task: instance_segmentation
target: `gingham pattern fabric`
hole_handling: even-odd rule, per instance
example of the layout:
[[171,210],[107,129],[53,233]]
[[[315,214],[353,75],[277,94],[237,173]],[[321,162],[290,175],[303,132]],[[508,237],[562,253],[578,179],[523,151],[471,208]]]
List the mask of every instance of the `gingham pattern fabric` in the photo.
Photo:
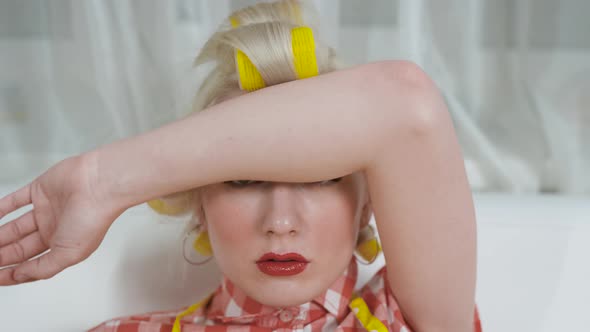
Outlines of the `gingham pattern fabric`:
[[[386,280],[387,267],[381,268],[369,282],[355,293],[354,288],[357,277],[357,264],[354,257],[345,272],[321,295],[309,302],[296,307],[274,308],[261,304],[249,297],[224,276],[220,286],[215,290],[207,304],[180,319],[181,332],[213,332],[304,331],[314,332],[333,331],[366,331],[349,306],[350,301],[358,295],[366,302],[371,314],[379,320],[392,332],[412,332],[406,324]],[[161,311],[116,318],[105,322],[87,331],[92,332],[170,332],[177,316],[188,308],[188,306],[181,309],[172,311]],[[482,332],[478,311],[476,307],[474,318],[474,332]]]

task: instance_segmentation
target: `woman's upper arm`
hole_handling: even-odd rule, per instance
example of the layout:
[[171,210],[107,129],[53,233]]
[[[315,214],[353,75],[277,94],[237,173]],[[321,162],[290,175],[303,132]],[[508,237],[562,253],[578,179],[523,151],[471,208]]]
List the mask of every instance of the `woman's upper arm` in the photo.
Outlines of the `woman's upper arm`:
[[381,83],[375,86],[381,102],[392,103],[391,112],[385,112],[385,120],[390,124],[385,142],[366,171],[372,205],[381,240],[386,262],[390,269],[388,281],[399,302],[400,308],[407,322],[417,332],[433,330],[472,331],[473,325],[476,267],[476,231],[474,207],[461,152],[448,110],[435,84],[415,64],[403,63],[382,63]]

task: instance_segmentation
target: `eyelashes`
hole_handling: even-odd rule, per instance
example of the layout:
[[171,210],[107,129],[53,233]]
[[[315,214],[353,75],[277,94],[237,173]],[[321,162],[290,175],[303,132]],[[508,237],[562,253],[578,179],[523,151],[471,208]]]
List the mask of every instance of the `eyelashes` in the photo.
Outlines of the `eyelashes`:
[[[267,181],[245,180],[235,180],[231,181],[225,181],[224,184],[229,185],[229,186],[238,188],[241,187],[247,187],[259,185],[266,182]],[[309,183],[309,184],[323,186],[328,185],[331,183],[335,183],[340,182],[343,178],[344,177],[341,177],[330,180],[328,180],[322,181]]]

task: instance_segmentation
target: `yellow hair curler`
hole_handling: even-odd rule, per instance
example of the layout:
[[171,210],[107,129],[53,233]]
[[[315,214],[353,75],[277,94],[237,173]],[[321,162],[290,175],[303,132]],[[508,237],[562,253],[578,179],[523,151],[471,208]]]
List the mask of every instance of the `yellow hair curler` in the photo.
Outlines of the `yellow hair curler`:
[[[315,42],[312,29],[307,26],[301,26],[291,29],[292,48],[295,69],[298,79],[304,79],[310,77],[315,76],[319,73],[315,51]],[[266,87],[266,85],[260,73],[248,57],[243,51],[236,49],[235,61],[239,78],[240,89],[248,91],[254,91]],[[237,17],[230,17],[230,22],[233,28],[240,26]]]
[[159,199],[154,199],[147,202],[147,204],[155,211],[160,214],[172,216],[181,214],[185,212],[185,207],[181,206],[177,206],[165,203],[163,200]]

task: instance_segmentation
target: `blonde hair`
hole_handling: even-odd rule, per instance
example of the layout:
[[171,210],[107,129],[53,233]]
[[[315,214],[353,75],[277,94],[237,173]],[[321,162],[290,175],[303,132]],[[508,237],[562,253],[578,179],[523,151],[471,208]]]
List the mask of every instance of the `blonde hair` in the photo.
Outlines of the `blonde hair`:
[[[346,67],[336,57],[334,50],[318,40],[318,15],[312,5],[306,1],[298,0],[284,0],[269,3],[263,2],[238,10],[230,15],[204,45],[194,62],[195,67],[212,61],[216,63],[213,69],[206,77],[195,96],[192,106],[192,112],[200,112],[220,102],[224,97],[240,88],[238,75],[235,63],[236,48],[245,53],[261,75],[266,87],[298,79],[295,71],[291,40],[291,30],[295,27],[304,25],[313,29],[319,75]],[[175,193],[161,198],[161,207],[150,205],[156,212],[166,215],[177,215],[193,211],[193,215],[185,229],[185,233],[195,228],[199,222],[194,210],[201,206],[199,187],[190,191]]]

